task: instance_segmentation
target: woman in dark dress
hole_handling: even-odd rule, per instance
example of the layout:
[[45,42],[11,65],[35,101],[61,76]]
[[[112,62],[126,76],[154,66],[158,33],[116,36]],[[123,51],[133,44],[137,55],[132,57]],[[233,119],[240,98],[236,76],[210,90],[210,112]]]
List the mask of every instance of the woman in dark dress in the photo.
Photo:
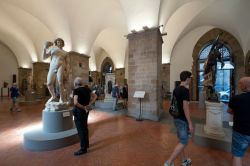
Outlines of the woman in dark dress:
[[123,91],[122,96],[124,101],[123,106],[124,104],[124,108],[127,108],[128,96],[128,86],[129,85],[125,84],[122,91]]

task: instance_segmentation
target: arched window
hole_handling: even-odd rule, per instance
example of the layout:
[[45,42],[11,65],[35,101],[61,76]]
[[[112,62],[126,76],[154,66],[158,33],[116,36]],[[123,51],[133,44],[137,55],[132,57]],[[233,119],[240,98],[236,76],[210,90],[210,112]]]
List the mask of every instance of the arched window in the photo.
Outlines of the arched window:
[[106,62],[103,67],[103,71],[101,72],[106,73],[112,73],[112,68],[113,68],[111,63],[110,62]]
[[[223,59],[223,60],[225,64],[223,68],[222,67],[220,62],[217,62],[217,69],[216,78],[215,89],[220,95],[220,101],[227,102],[229,101],[232,91],[233,88],[231,82],[232,84],[232,75],[234,67],[233,68],[232,62],[231,49],[226,45],[224,45],[219,51],[221,52]],[[209,53],[212,46],[212,44],[210,43],[204,47],[200,52],[198,62],[198,92],[201,94],[203,87],[202,83],[204,79],[203,77],[204,69],[204,63],[207,58]]]

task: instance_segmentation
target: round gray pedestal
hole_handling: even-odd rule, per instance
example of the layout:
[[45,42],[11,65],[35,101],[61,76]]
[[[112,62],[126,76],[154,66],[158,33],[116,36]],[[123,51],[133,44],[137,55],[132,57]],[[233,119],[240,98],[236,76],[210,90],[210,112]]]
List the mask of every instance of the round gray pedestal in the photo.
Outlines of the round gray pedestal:
[[52,150],[70,145],[71,145],[79,141],[78,135],[73,123],[72,112],[69,110],[62,110],[64,111],[59,111],[53,112],[43,111],[43,128],[37,129],[27,132],[24,133],[24,147],[30,150],[37,151],[41,151]]
[[71,110],[64,110],[62,111],[57,111],[53,112],[43,111],[42,122],[43,120],[43,131],[49,133],[54,133],[63,131],[71,129],[74,127],[73,122],[72,114]]

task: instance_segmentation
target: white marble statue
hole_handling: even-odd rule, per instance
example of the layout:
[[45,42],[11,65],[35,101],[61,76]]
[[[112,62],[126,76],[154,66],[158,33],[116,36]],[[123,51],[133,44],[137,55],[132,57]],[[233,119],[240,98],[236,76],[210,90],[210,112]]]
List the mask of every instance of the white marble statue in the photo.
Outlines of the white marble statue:
[[51,57],[51,60],[49,69],[47,77],[47,86],[49,91],[51,95],[51,98],[47,101],[47,105],[48,103],[57,101],[56,93],[55,91],[55,87],[56,81],[57,81],[59,88],[59,92],[60,96],[59,103],[63,103],[66,102],[67,96],[67,91],[65,87],[65,82],[66,78],[65,78],[68,74],[68,70],[67,57],[68,53],[62,49],[64,46],[64,42],[61,38],[57,38],[54,42],[54,46],[53,43],[49,41],[45,43],[43,51],[43,59],[48,59],[46,58]]
[[33,78],[31,74],[30,74],[27,79],[27,84],[28,82],[27,89],[28,91],[33,90]]

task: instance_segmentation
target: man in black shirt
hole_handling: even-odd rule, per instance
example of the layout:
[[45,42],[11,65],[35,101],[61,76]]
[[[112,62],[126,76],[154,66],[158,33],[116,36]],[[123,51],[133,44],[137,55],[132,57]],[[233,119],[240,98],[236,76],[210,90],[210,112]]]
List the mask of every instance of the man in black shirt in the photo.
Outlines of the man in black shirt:
[[188,71],[184,71],[180,73],[180,78],[181,82],[179,86],[174,89],[173,94],[176,98],[179,112],[179,116],[175,117],[174,119],[174,123],[176,127],[177,131],[177,136],[179,140],[179,142],[176,146],[174,150],[169,158],[165,163],[164,166],[173,166],[173,162],[181,153],[182,159],[182,166],[187,166],[191,164],[191,159],[186,157],[184,150],[188,143],[189,135],[193,134],[193,126],[190,118],[189,107],[189,99],[190,101],[189,93],[189,89],[188,89],[191,79],[192,74]]
[[92,93],[90,89],[86,86],[83,86],[82,79],[79,77],[78,77],[74,80],[74,84],[75,88],[73,94],[74,106],[73,112],[75,124],[80,138],[80,143],[81,149],[76,152],[74,152],[74,155],[81,155],[85,153],[87,153],[87,149],[89,146],[88,129],[88,125],[87,123],[89,111],[91,107],[91,106],[95,101],[97,97],[95,93]]
[[231,98],[229,102],[229,107],[228,112],[232,114],[233,114],[233,120],[234,124],[233,125],[232,144],[233,164],[233,166],[242,166],[242,158],[244,155],[250,143],[250,109],[249,111],[250,105],[250,77],[244,77],[239,80],[239,86],[240,90],[244,93],[242,93]]

